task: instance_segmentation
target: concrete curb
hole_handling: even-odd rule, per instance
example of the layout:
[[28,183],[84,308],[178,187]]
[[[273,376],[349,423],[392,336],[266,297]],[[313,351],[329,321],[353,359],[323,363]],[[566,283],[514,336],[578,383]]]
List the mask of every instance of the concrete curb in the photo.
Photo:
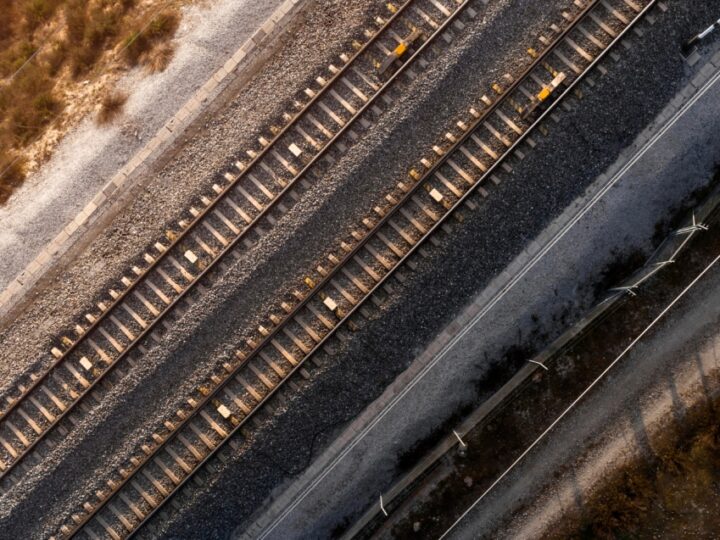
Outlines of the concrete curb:
[[[571,204],[498,276],[487,286],[483,292],[450,323],[441,332],[414,361],[378,398],[369,405],[307,469],[296,478],[277,488],[244,531],[238,528],[233,537],[246,539],[263,537],[268,530],[296,500],[312,490],[321,474],[335,464],[354,444],[400,392],[416,378],[434,358],[450,345],[458,332],[472,322],[513,279],[513,273],[529,263],[582,208],[583,202],[590,199],[628,163],[638,151],[646,145],[708,80],[720,71],[720,51],[713,56],[679,95],[667,105],[657,117],[635,140],[577,201]],[[628,283],[633,285],[643,281],[655,270],[651,262],[668,260],[684,247],[683,238],[674,240],[670,239],[662,244],[649,260],[648,264],[630,278]],[[596,307],[577,324],[582,325],[596,318],[626,293],[622,292],[612,296]],[[525,380],[541,367],[534,364],[526,364],[516,376],[520,376]],[[402,488],[396,490],[395,486],[383,494],[386,507]],[[365,513],[360,521],[369,519],[381,510],[377,504]],[[459,443],[452,433],[443,443],[454,445]],[[719,202],[716,195],[709,204],[713,209]],[[461,437],[466,432],[462,423],[457,430]],[[709,208],[703,205],[702,214]]]
[[133,188],[149,169],[150,165],[155,161],[177,140],[187,127],[199,117],[218,96],[239,75],[239,68],[245,68],[257,60],[264,51],[289,25],[306,4],[308,0],[285,0],[249,39],[245,41],[220,69],[215,72],[178,110],[157,132],[153,138],[128,161],[105,185],[95,196],[36,257],[0,294],[0,317],[6,315],[31,289],[50,267],[79,240],[92,224]]

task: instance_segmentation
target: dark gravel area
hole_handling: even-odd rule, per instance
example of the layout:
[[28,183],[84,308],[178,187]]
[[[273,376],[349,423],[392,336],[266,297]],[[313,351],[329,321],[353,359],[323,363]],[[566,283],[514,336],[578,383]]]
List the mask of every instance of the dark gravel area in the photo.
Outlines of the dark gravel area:
[[[144,187],[135,200],[124,209],[74,262],[72,267],[63,269],[23,313],[8,319],[0,334],[0,379],[6,392],[18,374],[34,369],[50,360],[49,348],[57,342],[61,327],[71,327],[94,302],[106,299],[108,290],[128,269],[135,257],[162,236],[166,224],[180,218],[198,194],[207,192],[220,174],[247,148],[256,148],[255,138],[264,133],[261,129],[287,109],[304,82],[311,80],[321,71],[317,68],[334,61],[339,53],[349,50],[349,44],[379,11],[384,3],[364,0],[348,1],[311,3],[294,30],[284,37],[282,46],[255,77],[244,87],[235,89],[235,95],[226,96],[227,105],[213,116],[202,119],[189,134],[181,147]],[[9,496],[1,500],[2,513],[7,517],[16,500],[26,500],[39,517],[31,521],[28,513],[17,514],[17,536],[23,536],[29,524],[52,526],[47,506],[36,499],[24,499],[42,473],[38,471],[12,495],[19,498],[8,502]],[[71,471],[60,475],[56,490],[49,492],[68,494],[77,477]],[[77,470],[84,470],[91,456],[101,457],[96,448],[103,446],[99,437],[83,455],[85,463],[77,462]],[[81,501],[68,499],[67,512],[53,514],[58,519],[68,515]],[[142,379],[142,370],[126,383],[130,389]],[[169,410],[158,405],[156,415],[166,417]],[[47,464],[48,470],[54,470],[59,462],[50,459]],[[145,403],[153,403],[156,397],[148,391]],[[168,339],[184,335],[186,328]],[[157,367],[148,361],[144,368]],[[121,395],[128,389],[124,386],[117,394]],[[126,424],[126,415],[119,415]],[[100,463],[107,463],[103,455]]]
[[[631,36],[632,50],[621,49],[620,62],[607,61],[608,76],[595,76],[596,85],[582,101],[573,103],[574,111],[559,113],[561,124],[549,123],[550,137],[535,137],[538,145],[493,191],[479,211],[465,213],[465,223],[419,268],[400,295],[354,337],[346,348],[331,358],[322,374],[317,374],[286,407],[287,413],[277,414],[267,426],[254,432],[252,443],[227,464],[218,464],[207,489],[197,489],[171,522],[160,524],[163,537],[190,538],[199,531],[213,537],[227,537],[239,524],[239,529],[261,500],[290,477],[300,472],[341,427],[381,393],[384,387],[412,361],[418,351],[477,293],[541,230],[597,177],[687,82],[689,71],[677,53],[667,55],[664,51],[677,51],[679,41],[713,19],[712,9],[701,1],[684,3],[668,2],[670,9],[642,39]],[[552,306],[557,315],[565,312],[565,324],[580,315],[593,296],[593,281],[601,278],[601,268],[571,303]],[[542,328],[545,342],[553,338],[558,328]],[[478,365],[478,379],[488,366]],[[479,38],[477,48],[487,44]]]

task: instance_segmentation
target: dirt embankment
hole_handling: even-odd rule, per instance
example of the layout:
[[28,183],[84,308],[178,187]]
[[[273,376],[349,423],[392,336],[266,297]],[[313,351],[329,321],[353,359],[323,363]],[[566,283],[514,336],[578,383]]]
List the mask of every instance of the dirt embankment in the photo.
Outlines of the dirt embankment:
[[98,122],[109,122],[118,115],[127,96],[114,90],[114,85],[123,73],[140,65],[150,73],[164,70],[172,58],[174,49],[172,39],[179,25],[182,6],[194,0],[7,0],[3,5],[3,13],[0,17],[0,204],[5,203],[27,176],[48,158],[64,134],[90,112],[96,111]]
[[720,397],[708,402],[704,401],[687,414],[682,430],[670,430],[662,437],[653,440],[654,454],[642,456],[614,473],[600,490],[585,502],[582,514],[567,514],[554,530],[559,537],[608,539],[625,538],[697,538],[713,536],[720,532]]

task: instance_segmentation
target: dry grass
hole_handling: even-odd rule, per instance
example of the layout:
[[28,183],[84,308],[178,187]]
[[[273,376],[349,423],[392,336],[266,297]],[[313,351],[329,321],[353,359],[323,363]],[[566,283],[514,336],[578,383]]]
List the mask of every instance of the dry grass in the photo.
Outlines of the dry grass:
[[165,11],[154,17],[147,25],[132,32],[126,39],[124,49],[125,57],[129,65],[133,67],[139,64],[147,64],[150,57],[154,49],[159,45],[163,43],[176,32],[179,25],[179,17],[173,12]]
[[146,56],[145,62],[144,63],[149,73],[155,73],[164,71],[170,63],[174,55],[175,49],[171,43],[164,43],[152,49]]
[[[106,88],[127,69],[142,65],[151,73],[164,70],[170,63],[174,51],[171,41],[180,23],[179,5],[193,0],[175,0],[169,8],[164,0],[139,1],[135,0],[0,0],[0,173],[0,204],[4,203],[21,182],[28,168],[25,158],[29,154],[31,146],[41,140],[51,127],[65,125],[78,120],[77,110],[85,112],[98,102],[96,97],[83,107],[69,100],[83,94],[81,85],[101,80]],[[111,91],[105,91],[97,118],[98,123],[109,123],[120,114],[128,96]],[[161,12],[155,11],[160,3],[165,6]],[[111,78],[103,77],[110,72]]]
[[0,204],[5,203],[10,197],[15,189],[21,185],[25,178],[25,161],[20,157],[11,157],[6,154],[0,153],[0,163],[5,164],[3,169],[0,170],[2,174],[2,182],[0,182]]
[[96,118],[97,124],[104,125],[109,123],[116,119],[122,112],[123,107],[128,98],[126,93],[112,90],[106,94],[101,101],[99,110]]

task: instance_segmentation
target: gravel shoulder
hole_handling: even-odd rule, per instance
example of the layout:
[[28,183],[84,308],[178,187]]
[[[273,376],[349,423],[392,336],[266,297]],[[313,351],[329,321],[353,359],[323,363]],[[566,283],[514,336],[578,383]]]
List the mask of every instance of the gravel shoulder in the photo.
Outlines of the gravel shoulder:
[[103,186],[162,126],[177,110],[273,12],[282,0],[210,0],[183,9],[181,25],[175,38],[178,46],[171,64],[164,72],[149,76],[140,69],[133,70],[119,82],[118,87],[130,95],[122,117],[116,125],[97,127],[91,114],[66,136],[52,159],[26,181],[24,185],[0,211],[0,271],[0,289],[4,288],[83,208]]

